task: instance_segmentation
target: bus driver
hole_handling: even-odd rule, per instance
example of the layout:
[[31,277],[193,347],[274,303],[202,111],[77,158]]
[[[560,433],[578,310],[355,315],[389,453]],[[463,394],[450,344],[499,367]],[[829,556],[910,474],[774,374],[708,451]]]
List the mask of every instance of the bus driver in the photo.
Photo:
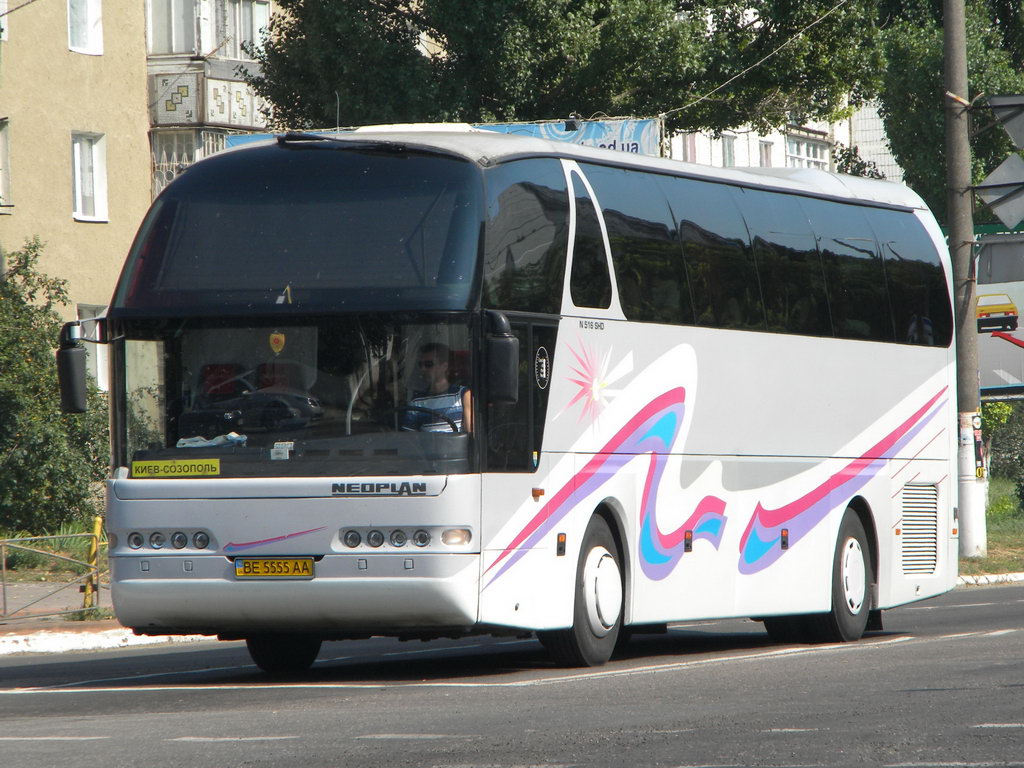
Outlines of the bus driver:
[[448,419],[456,425],[458,431],[469,433],[472,429],[471,394],[469,388],[449,380],[449,349],[445,344],[431,342],[423,345],[419,350],[416,363],[417,387],[413,389],[403,421],[403,429],[410,430],[446,432],[453,431]]

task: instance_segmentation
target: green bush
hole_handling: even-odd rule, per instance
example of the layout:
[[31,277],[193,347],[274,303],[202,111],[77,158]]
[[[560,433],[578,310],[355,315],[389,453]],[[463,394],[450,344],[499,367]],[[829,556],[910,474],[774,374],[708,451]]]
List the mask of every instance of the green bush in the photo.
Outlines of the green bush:
[[54,351],[62,321],[55,308],[69,301],[65,281],[38,273],[36,266],[43,247],[38,238],[28,240],[22,250],[5,253],[7,268],[0,275],[0,400],[0,529],[30,531],[36,535],[57,530],[62,523],[87,521],[102,510],[99,482],[105,477],[109,456],[105,396],[90,386],[88,414],[67,416],[60,411]]
[[986,512],[987,521],[1009,520],[1017,518],[1024,518],[1019,498],[1021,492],[1020,485],[1015,481],[1007,478],[993,477],[989,480],[988,501]]

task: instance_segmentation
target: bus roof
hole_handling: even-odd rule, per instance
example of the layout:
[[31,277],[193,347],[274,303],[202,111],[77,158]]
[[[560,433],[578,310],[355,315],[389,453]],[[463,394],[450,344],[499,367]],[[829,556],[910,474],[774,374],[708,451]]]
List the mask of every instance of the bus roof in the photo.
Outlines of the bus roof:
[[[588,162],[634,168],[723,182],[741,186],[763,188],[909,208],[924,209],[926,205],[917,194],[903,184],[803,168],[720,168],[556,141],[471,128],[454,131],[452,126],[437,127],[421,124],[403,130],[401,126],[389,126],[385,129],[369,129],[337,134],[283,134],[275,137],[279,143],[325,142],[356,145],[374,143],[415,147],[457,156],[485,167],[512,160],[533,157],[556,157]],[[227,150],[234,152],[267,145],[274,138]]]

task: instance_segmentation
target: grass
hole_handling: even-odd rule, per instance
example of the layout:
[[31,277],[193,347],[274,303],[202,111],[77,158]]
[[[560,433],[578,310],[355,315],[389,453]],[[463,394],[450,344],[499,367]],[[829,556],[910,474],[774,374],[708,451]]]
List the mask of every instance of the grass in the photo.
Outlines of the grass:
[[1013,573],[1024,573],[1024,513],[1015,494],[1014,481],[1004,478],[991,478],[989,485],[989,500],[986,513],[988,556],[983,558],[961,558],[959,563],[961,575],[971,575]]
[[[91,522],[76,522],[63,525],[51,535],[56,537],[39,541],[28,541],[24,543],[25,549],[7,546],[4,566],[7,570],[7,581],[40,581],[65,580],[84,573],[88,570],[86,566],[52,556],[57,555],[79,561],[86,562],[92,540],[80,534],[92,534],[93,526]],[[42,535],[23,532],[6,532],[0,529],[0,539],[17,540],[35,535]],[[106,568],[106,547],[102,542],[98,556],[101,571]]]

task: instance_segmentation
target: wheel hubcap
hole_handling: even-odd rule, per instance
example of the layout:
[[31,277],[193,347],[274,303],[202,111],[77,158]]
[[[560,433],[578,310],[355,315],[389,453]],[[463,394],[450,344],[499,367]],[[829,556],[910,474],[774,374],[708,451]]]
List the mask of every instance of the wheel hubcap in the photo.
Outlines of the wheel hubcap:
[[614,556],[606,548],[598,546],[589,552],[584,567],[584,590],[588,621],[591,629],[595,636],[602,637],[610,632],[618,620],[622,603],[622,586],[620,572]]
[[863,605],[866,591],[866,569],[863,549],[856,538],[850,538],[844,544],[841,562],[841,571],[842,585],[845,605],[851,614],[855,615],[859,613]]

